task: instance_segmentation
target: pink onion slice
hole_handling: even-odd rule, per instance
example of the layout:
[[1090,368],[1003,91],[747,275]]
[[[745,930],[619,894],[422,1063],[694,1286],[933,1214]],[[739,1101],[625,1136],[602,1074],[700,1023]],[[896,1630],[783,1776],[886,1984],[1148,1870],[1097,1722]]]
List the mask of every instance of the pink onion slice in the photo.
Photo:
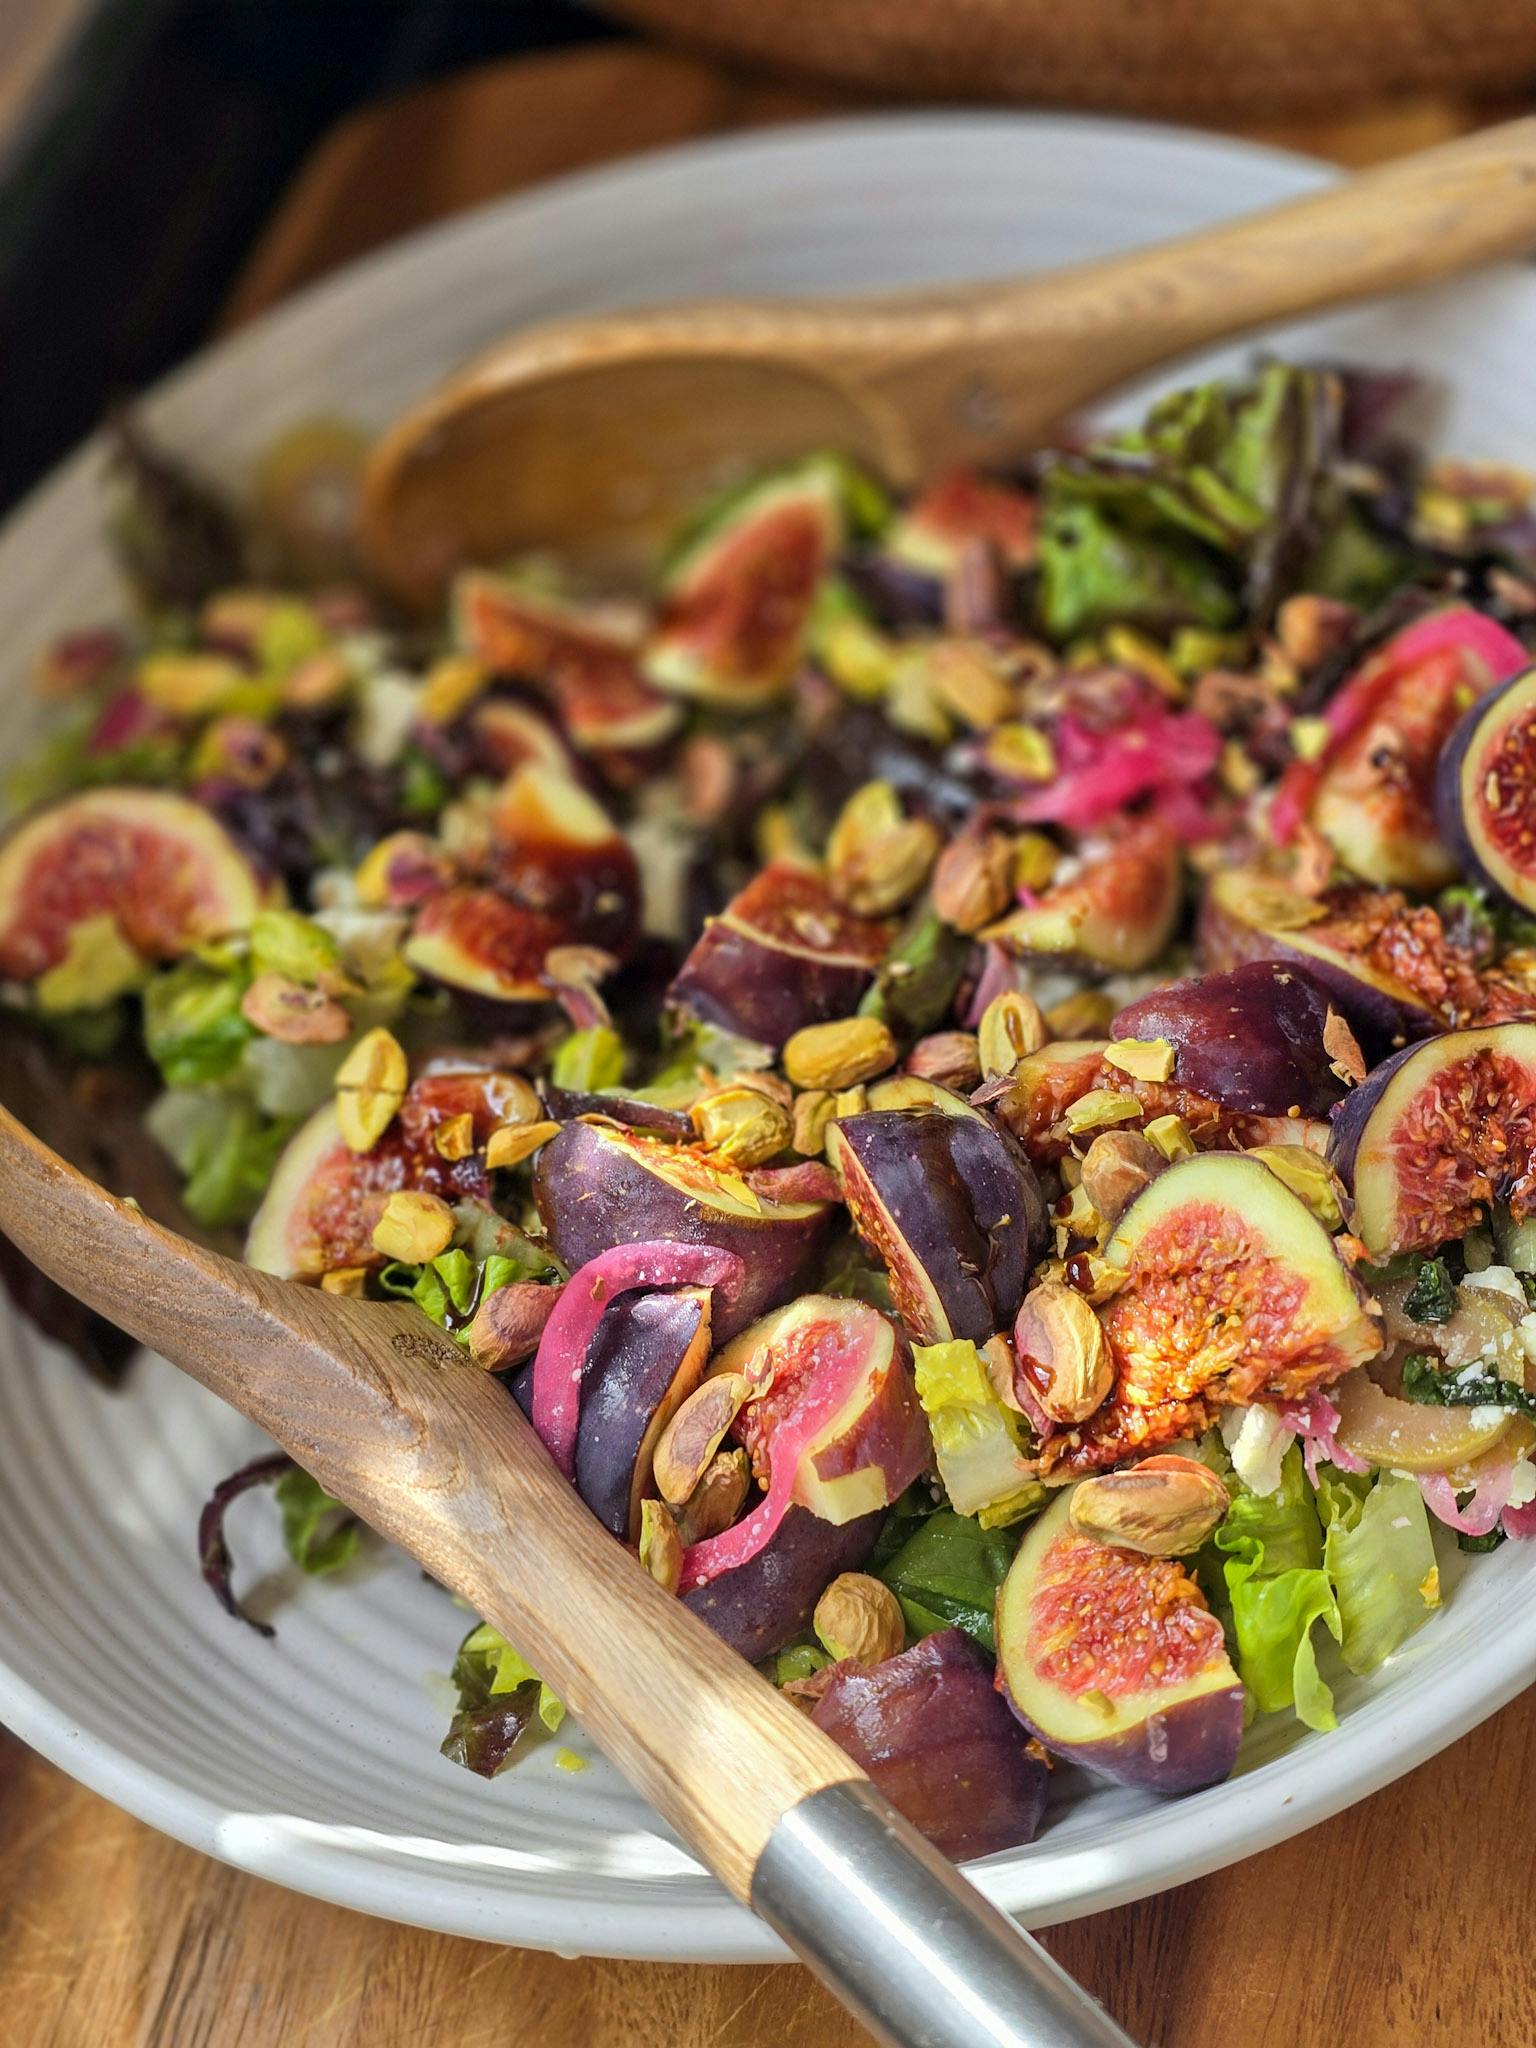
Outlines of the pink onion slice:
[[574,1271],[543,1331],[534,1361],[531,1392],[531,1423],[564,1475],[573,1479],[582,1372],[590,1344],[601,1316],[617,1295],[632,1290],[688,1285],[731,1288],[739,1284],[746,1272],[741,1257],[717,1246],[653,1240],[612,1247]]
[[1458,1505],[1458,1491],[1445,1473],[1427,1472],[1415,1475],[1428,1508],[1442,1522],[1466,1535],[1478,1537],[1490,1534],[1506,1510],[1513,1473],[1513,1457],[1495,1463],[1478,1477],[1471,1499],[1465,1508]]
[[1335,1433],[1341,1419],[1339,1411],[1322,1389],[1315,1389],[1305,1400],[1276,1404],[1276,1412],[1301,1443],[1304,1464],[1309,1481],[1316,1486],[1318,1465],[1325,1461],[1348,1473],[1363,1474],[1371,1470],[1368,1462],[1337,1443]]

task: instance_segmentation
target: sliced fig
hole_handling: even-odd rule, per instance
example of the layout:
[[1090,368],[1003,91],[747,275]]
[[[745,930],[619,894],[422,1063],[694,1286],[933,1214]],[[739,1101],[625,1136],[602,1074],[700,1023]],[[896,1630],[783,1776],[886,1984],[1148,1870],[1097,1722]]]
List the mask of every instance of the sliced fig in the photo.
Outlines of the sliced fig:
[[1457,863],[1449,841],[1436,835],[1434,801],[1437,763],[1450,734],[1467,707],[1525,664],[1524,650],[1502,627],[1465,607],[1454,607],[1415,622],[1381,647],[1331,701],[1324,716],[1331,735],[1320,760],[1293,765],[1277,794],[1278,832],[1286,837],[1303,814],[1323,834],[1352,873],[1377,884],[1429,894],[1457,879]]
[[633,639],[604,618],[548,599],[535,598],[508,581],[477,571],[466,571],[456,580],[452,597],[456,643],[498,674],[530,681],[549,701],[572,745],[582,751],[640,749],[661,743],[676,729],[681,715],[677,705],[648,685],[638,670]]
[[720,1246],[743,1257],[748,1276],[729,1307],[717,1301],[716,1341],[723,1342],[812,1281],[830,1228],[831,1206],[823,1201],[778,1202],[755,1193],[745,1180],[697,1147],[669,1144],[646,1133],[605,1124],[579,1122],[566,1125],[539,1153],[534,1174],[534,1196],[554,1251],[572,1269],[616,1245],[659,1239]]
[[671,1416],[698,1384],[711,1349],[710,1292],[699,1287],[619,1295],[604,1313],[588,1348],[582,1371],[581,1401],[575,1451],[575,1482],[578,1493],[601,1522],[622,1541],[639,1542],[642,1497],[653,1491],[651,1465],[655,1445]]
[[[422,1189],[447,1201],[489,1200],[491,1186],[481,1149],[493,1130],[522,1112],[528,1085],[517,1076],[479,1069],[429,1072],[412,1082],[398,1114],[369,1152],[355,1153],[343,1141],[332,1104],[319,1108],[289,1141],[249,1230],[244,1258],[252,1266],[287,1277],[312,1277],[339,1267],[383,1265],[386,1258],[373,1247],[372,1233],[389,1194],[404,1188]],[[472,1117],[474,1150],[459,1160],[444,1159],[433,1140],[442,1125],[466,1113]]]
[[929,1635],[900,1654],[864,1670],[851,1662],[833,1668],[810,1717],[871,1776],[879,1790],[948,1857],[959,1862],[1030,1842],[1039,1828],[1050,1773],[1000,1696],[987,1661],[963,1631],[951,1627]]
[[1324,1115],[1344,1089],[1333,1069],[1324,1036],[1331,1000],[1328,988],[1308,969],[1267,960],[1159,988],[1118,1011],[1109,1028],[1112,1040],[1165,1038],[1176,1048],[1175,1079],[1232,1110],[1281,1116],[1296,1107],[1305,1115]]
[[1335,1122],[1330,1150],[1331,1161],[1355,1194],[1355,1228],[1374,1260],[1459,1239],[1487,1216],[1494,1203],[1506,1204],[1516,1225],[1536,1213],[1536,1024],[1512,1023],[1480,1030],[1450,1032],[1410,1047],[1375,1069],[1345,1102]]
[[1109,971],[1131,972],[1147,965],[1163,951],[1172,936],[1181,905],[1182,861],[1178,840],[1160,823],[1149,821],[1134,825],[1106,848],[1090,855],[1076,877],[1048,889],[1035,901],[982,932],[983,939],[997,941],[1019,954],[1046,953]]
[[781,862],[767,866],[704,929],[670,988],[669,1003],[694,1018],[776,1048],[804,1026],[854,1014],[893,941],[896,927],[888,920],[855,916],[842,907],[817,871]]
[[980,541],[989,544],[1005,567],[1018,572],[1032,567],[1037,553],[1038,504],[1032,494],[969,470],[955,470],[924,489],[898,517],[880,543],[882,556],[941,582],[953,572],[966,545]]
[[1015,1713],[1051,1751],[1117,1782],[1169,1795],[1190,1792],[1225,1780],[1235,1763],[1243,1726],[1243,1689],[1226,1653],[1222,1628],[1181,1559],[1151,1557],[1079,1534],[1070,1526],[1070,1491],[1058,1497],[1029,1529],[999,1594],[999,1680]]
[[268,896],[261,880],[236,842],[212,814],[187,798],[163,791],[124,787],[87,790],[32,813],[11,829],[0,844],[0,978],[34,983],[69,958],[84,930],[146,962],[172,960],[200,943],[246,929]]
[[488,695],[473,707],[468,720],[476,764],[503,779],[529,763],[568,778],[573,774],[573,759],[552,724],[529,704],[509,695]]
[[1134,1112],[1115,1118],[1112,1128],[1136,1129],[1166,1115],[1182,1118],[1198,1147],[1219,1142],[1231,1132],[1235,1115],[1214,1099],[1176,1081],[1158,1082],[1141,1081],[1107,1059],[1108,1041],[1060,1040],[1021,1060],[990,1105],[997,1119],[1016,1137],[1033,1163],[1049,1164],[1061,1159],[1081,1134],[1069,1119],[1074,1105],[1102,1090],[1120,1106],[1134,1102]]
[[[926,1469],[931,1455],[928,1429],[918,1400],[908,1345],[885,1316],[866,1302],[825,1295],[806,1295],[760,1319],[717,1353],[710,1366],[711,1374],[740,1373],[754,1390],[735,1422],[735,1433],[748,1450],[757,1476],[769,1486],[768,1509],[776,1492],[831,1522],[846,1523],[888,1506]],[[787,1446],[793,1470],[780,1474]],[[726,1546],[733,1531],[711,1542]]]
[[859,1112],[828,1126],[827,1151],[859,1235],[888,1269],[894,1301],[909,1336],[925,1345],[960,1337],[982,1342],[1012,1321],[1027,1288],[1032,1267],[1045,1250],[1049,1232],[1046,1203],[1033,1167],[1019,1143],[991,1118],[964,1108],[953,1116],[931,1106]]
[[719,1637],[751,1662],[759,1662],[805,1632],[820,1594],[837,1574],[859,1569],[868,1559],[885,1517],[883,1509],[838,1526],[792,1503],[771,1538],[755,1556],[682,1593],[683,1600]]
[[1345,1376],[1329,1393],[1340,1417],[1332,1435],[1342,1450],[1375,1466],[1413,1472],[1449,1472],[1489,1450],[1506,1435],[1515,1416],[1511,1410],[1413,1402],[1396,1397],[1378,1384],[1367,1367]]
[[1044,1462],[1054,1472],[1085,1472],[1201,1430],[1223,1406],[1265,1400],[1297,1400],[1377,1354],[1383,1337],[1362,1290],[1328,1234],[1302,1200],[1256,1158],[1217,1151],[1185,1158],[1160,1173],[1129,1207],[1105,1245],[1104,1258],[1122,1284],[1099,1312],[1115,1365],[1115,1381],[1108,1400],[1087,1422],[1047,1441]]
[[1209,879],[1198,922],[1197,949],[1206,967],[1225,970],[1254,959],[1288,962],[1303,966],[1323,984],[1353,1027],[1376,1046],[1422,1037],[1442,1027],[1446,1020],[1433,996],[1445,992],[1446,978],[1433,956],[1444,936],[1434,911],[1408,912],[1402,898],[1371,890],[1338,890],[1315,899],[1251,868],[1220,869]]
[[420,973],[448,987],[503,1003],[543,1002],[551,998],[542,976],[545,955],[557,946],[592,945],[622,958],[634,943],[639,917],[639,876],[634,855],[597,802],[567,778],[527,764],[510,777],[494,804],[490,878],[448,889],[425,904],[403,949],[407,962]]
[[728,502],[686,546],[665,578],[661,614],[643,657],[643,674],[663,691],[733,710],[753,711],[779,696],[789,684],[802,652],[816,591],[843,538],[846,479],[839,465],[823,457],[763,479]]
[[1462,716],[1442,756],[1437,780],[1436,813],[1442,838],[1472,873],[1527,914],[1536,914],[1536,669],[1527,669],[1473,706]]

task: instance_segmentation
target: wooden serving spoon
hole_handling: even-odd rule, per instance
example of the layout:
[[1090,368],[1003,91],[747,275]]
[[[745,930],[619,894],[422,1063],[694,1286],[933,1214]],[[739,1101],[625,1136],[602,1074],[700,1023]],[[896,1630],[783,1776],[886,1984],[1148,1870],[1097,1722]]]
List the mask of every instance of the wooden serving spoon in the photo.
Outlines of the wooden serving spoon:
[[323,1485],[517,1644],[631,1782],[700,1854],[731,1892],[769,1921],[880,2038],[901,2048],[1131,2048],[1128,2039],[1034,1941],[993,1908],[884,1801],[853,1761],[614,1542],[560,1474],[501,1383],[475,1367],[415,1306],[346,1299],[277,1279],[190,1244],[76,1172],[0,1107],[0,1229],[46,1273],[253,1419]]
[[629,575],[700,499],[736,475],[825,446],[862,459],[899,487],[949,465],[1019,456],[1076,409],[1131,377],[1202,345],[1283,318],[1430,281],[1536,245],[1536,118],[1524,118],[1391,163],[1312,196],[1160,245],[1041,276],[913,293],[807,301],[738,300],[665,306],[535,326],[507,336],[395,425],[380,442],[363,482],[364,541],[380,574],[407,601],[431,603],[458,565],[544,546],[604,574]]

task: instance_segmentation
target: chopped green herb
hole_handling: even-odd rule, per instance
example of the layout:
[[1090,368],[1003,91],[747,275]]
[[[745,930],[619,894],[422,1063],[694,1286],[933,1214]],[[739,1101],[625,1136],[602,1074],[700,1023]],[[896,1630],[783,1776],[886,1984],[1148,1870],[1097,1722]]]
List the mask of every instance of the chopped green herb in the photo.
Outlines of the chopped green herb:
[[1437,1324],[1447,1322],[1455,1312],[1457,1305],[1457,1289],[1441,1257],[1427,1257],[1421,1261],[1414,1285],[1404,1303],[1404,1313],[1411,1319],[1422,1324]]

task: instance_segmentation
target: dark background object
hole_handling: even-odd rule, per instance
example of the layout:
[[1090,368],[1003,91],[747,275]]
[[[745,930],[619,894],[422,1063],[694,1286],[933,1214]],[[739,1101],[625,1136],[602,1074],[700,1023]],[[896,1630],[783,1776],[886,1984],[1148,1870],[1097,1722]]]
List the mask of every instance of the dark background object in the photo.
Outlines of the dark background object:
[[326,128],[353,108],[472,64],[604,36],[606,28],[571,0],[97,0],[50,73],[0,161],[0,504],[4,509],[98,422],[110,403],[150,382],[202,343],[255,238],[301,161]]

